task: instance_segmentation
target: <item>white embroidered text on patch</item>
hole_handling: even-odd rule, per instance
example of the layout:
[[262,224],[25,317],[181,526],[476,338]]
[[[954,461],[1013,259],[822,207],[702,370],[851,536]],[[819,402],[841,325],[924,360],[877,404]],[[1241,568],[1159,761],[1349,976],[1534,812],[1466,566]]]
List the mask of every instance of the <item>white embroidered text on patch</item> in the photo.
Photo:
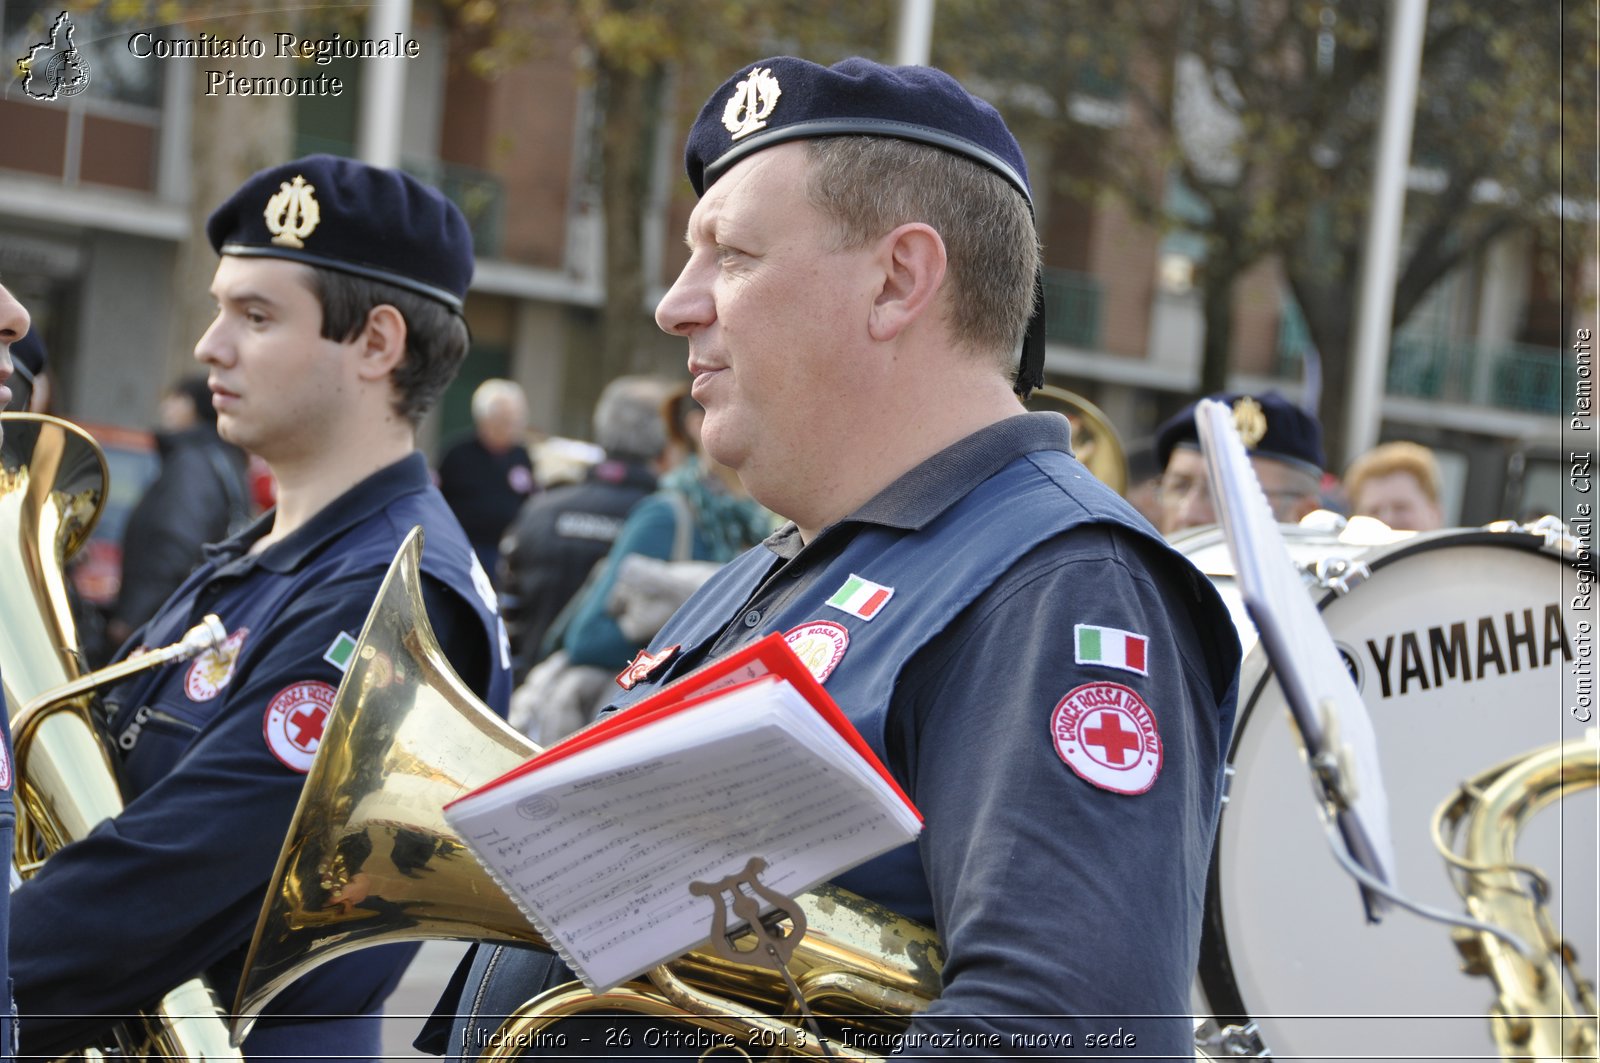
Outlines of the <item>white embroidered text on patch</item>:
[[841,660],[849,644],[849,631],[841,625],[832,622],[819,620],[800,625],[785,633],[784,639],[818,683],[824,683]]
[[308,770],[321,740],[336,693],[333,685],[320,681],[303,681],[284,688],[269,701],[263,720],[263,733],[269,749],[280,761],[293,770],[303,773]]
[[1061,699],[1051,716],[1051,734],[1057,753],[1064,763],[1088,783],[1117,794],[1132,795],[1147,792],[1157,779],[1163,760],[1163,749],[1152,710],[1134,690],[1119,683],[1101,682],[1080,685]]

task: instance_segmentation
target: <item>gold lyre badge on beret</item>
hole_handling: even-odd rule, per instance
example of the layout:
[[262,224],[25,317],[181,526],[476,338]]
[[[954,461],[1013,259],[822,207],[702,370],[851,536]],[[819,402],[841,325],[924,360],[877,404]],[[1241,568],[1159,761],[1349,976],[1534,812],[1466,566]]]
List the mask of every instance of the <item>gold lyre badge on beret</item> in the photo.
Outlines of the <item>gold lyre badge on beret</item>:
[[781,87],[769,68],[757,67],[743,80],[738,83],[724,110],[723,124],[730,132],[734,141],[765,127],[766,121],[771,115],[781,94]]
[[300,174],[290,182],[283,182],[278,192],[269,198],[264,213],[267,230],[273,234],[272,244],[299,249],[304,246],[303,241],[314,232],[320,221],[320,206],[314,196],[315,187],[307,183]]
[[1242,441],[1247,448],[1254,448],[1266,434],[1267,428],[1266,417],[1262,406],[1253,397],[1245,396],[1237,400],[1232,407],[1233,419]]

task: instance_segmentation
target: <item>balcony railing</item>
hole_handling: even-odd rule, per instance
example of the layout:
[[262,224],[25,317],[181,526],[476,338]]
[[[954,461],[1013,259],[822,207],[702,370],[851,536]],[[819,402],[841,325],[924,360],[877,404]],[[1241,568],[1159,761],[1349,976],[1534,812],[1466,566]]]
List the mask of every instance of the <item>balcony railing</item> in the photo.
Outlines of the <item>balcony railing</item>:
[[1049,340],[1091,350],[1099,348],[1101,287],[1097,278],[1072,271],[1046,268],[1044,272],[1044,298],[1046,313],[1046,335]]
[[[1520,412],[1553,413],[1559,410],[1563,352],[1558,348],[1516,343],[1483,343],[1422,333],[1396,335],[1391,342],[1386,388],[1389,395],[1469,404]],[[1278,330],[1278,350],[1281,368],[1291,376],[1310,344],[1309,334],[1296,307],[1285,305]]]
[[[474,242],[475,256],[487,258],[497,256],[502,248],[505,211],[505,193],[500,179],[492,173],[436,160],[407,159],[402,162],[403,169],[438,189],[461,209],[467,220]],[[297,155],[324,153],[348,157],[355,157],[355,146],[350,141],[302,132],[297,133],[295,143]]]
[[502,249],[505,224],[505,190],[500,178],[492,173],[469,167],[432,160],[427,161],[412,159],[402,162],[406,170],[437,187],[461,209],[467,220],[474,242],[475,256],[481,258],[497,258]]
[[1397,336],[1392,342],[1387,383],[1390,395],[1454,401],[1524,412],[1551,413],[1559,411],[1562,352],[1556,348],[1514,343],[1486,344],[1426,335]]

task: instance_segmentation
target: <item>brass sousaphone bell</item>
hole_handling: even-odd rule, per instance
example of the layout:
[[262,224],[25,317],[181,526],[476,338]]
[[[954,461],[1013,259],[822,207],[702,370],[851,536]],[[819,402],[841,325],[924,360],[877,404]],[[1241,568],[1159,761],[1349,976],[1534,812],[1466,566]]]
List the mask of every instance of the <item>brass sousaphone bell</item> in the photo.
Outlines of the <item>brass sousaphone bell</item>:
[[[14,744],[17,820],[11,868],[17,878],[28,879],[62,847],[81,838],[123,809],[123,799],[92,692],[142,671],[193,656],[220,642],[226,633],[213,615],[176,643],[89,673],[84,664],[68,592],[66,562],[89,538],[104,506],[108,474],[103,452],[90,435],[69,422],[42,415],[7,413],[0,416],[0,540],[6,552],[0,567],[0,599],[7,615],[0,627],[0,663]],[[123,1059],[240,1060],[230,1045],[214,991],[200,978],[178,984],[142,1015],[116,1023],[103,1040]],[[98,1057],[100,1047],[86,1047],[85,1056]]]
[[1120,495],[1127,490],[1129,475],[1125,448],[1111,421],[1100,408],[1078,393],[1052,385],[1044,385],[1034,390],[1024,404],[1031,412],[1056,412],[1066,414],[1072,426],[1072,446],[1075,455],[1096,478]]
[[[542,944],[540,936],[443,819],[444,805],[507,772],[540,750],[485,707],[451,669],[427,621],[420,589],[421,529],[406,538],[375,600],[328,718],[264,903],[234,1006],[234,1043],[241,1041],[265,1004],[288,984],[328,959],[373,945],[424,939],[454,939],[500,944]],[[856,1029],[896,1029],[939,994],[942,953],[934,933],[848,892],[826,885],[798,899],[808,915],[807,932],[788,964],[808,1004],[820,1016],[849,1016]],[[797,1055],[818,1055],[817,1043],[789,1019],[789,993],[771,970],[696,952],[598,998],[580,986],[562,986],[524,1005],[497,1044],[536,1044],[535,1032],[562,1018],[601,1008],[682,1020],[734,1042],[787,1045]],[[834,1047],[840,1058],[862,1058],[861,1053]]]

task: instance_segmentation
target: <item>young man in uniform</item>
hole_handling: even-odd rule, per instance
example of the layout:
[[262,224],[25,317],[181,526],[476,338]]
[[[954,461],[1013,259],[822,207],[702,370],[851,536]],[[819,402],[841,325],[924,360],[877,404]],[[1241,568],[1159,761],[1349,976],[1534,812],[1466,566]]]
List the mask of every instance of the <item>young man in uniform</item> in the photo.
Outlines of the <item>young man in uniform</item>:
[[[815,673],[926,817],[922,838],[839,877],[837,883],[937,929],[946,951],[942,997],[909,1025],[906,1054],[999,1057],[1068,1051],[1084,1057],[1193,1054],[1189,996],[1237,677],[1238,639],[1214,590],[1141,518],[1071,457],[1065,418],[1022,411],[1015,395],[1042,382],[1042,350],[1016,358],[1033,307],[1038,258],[1023,154],[996,111],[940,71],[848,60],[830,68],[783,56],[740,69],[707,102],[688,138],[687,169],[700,198],[688,225],[689,262],[656,310],[662,329],[685,338],[707,453],[737,471],[753,497],[793,522],[718,573],[662,630],[613,704],[627,705],[706,663],[773,632],[833,643]],[[572,976],[545,954],[481,948],[466,975],[450,1050],[469,1052],[523,998]],[[610,1020],[585,1029],[593,1052]]]
[[[219,615],[229,634],[223,647],[113,687],[107,698],[127,805],[120,815],[56,854],[13,897],[14,977],[28,1051],[48,1056],[83,1046],[115,1015],[148,1005],[180,982],[205,972],[225,1000],[233,991],[271,872],[351,650],[390,562],[414,525],[426,529],[422,564],[429,617],[460,676],[502,714],[509,692],[508,655],[487,579],[414,447],[417,422],[455,374],[469,343],[461,306],[472,272],[471,240],[463,216],[442,195],[402,173],[315,155],[252,176],[207,222],[207,235],[221,256],[211,289],[218,315],[195,349],[207,371],[221,436],[264,457],[278,481],[278,506],[245,531],[207,551],[206,559],[122,651],[174,642],[206,612]],[[379,1010],[415,949],[403,946],[357,953],[314,970],[273,1002],[244,1045],[248,1058],[369,1059],[379,1052]]]
[[[13,362],[10,347],[29,333],[30,317],[27,311],[4,287],[0,285],[0,410],[11,406],[13,395],[6,382],[13,376]],[[10,1063],[16,1050],[14,1009],[9,989],[8,947],[10,890],[9,881],[0,902],[0,1063]],[[0,703],[0,850],[10,859],[13,847],[15,775],[11,753],[8,706]],[[0,428],[0,441],[3,441],[3,428]]]

